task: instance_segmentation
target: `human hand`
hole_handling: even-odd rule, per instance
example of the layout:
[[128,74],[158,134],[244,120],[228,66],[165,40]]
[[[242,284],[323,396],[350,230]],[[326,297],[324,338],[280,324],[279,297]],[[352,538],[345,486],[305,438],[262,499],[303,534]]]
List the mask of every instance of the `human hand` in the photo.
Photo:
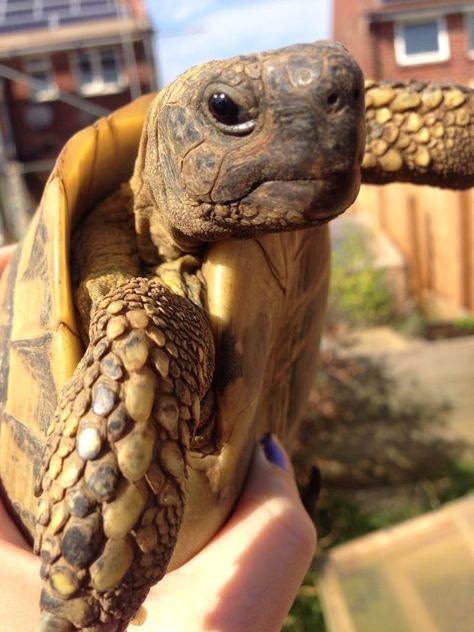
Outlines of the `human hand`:
[[16,249],[17,245],[12,243],[11,245],[0,247],[0,276],[2,275],[5,267]]

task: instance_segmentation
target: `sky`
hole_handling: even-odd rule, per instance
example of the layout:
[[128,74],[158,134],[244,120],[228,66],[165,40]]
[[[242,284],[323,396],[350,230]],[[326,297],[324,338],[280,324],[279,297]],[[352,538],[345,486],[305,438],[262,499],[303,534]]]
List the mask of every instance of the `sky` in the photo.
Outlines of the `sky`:
[[223,59],[234,55],[260,51],[302,42],[308,42],[331,37],[331,0],[145,0],[156,31],[155,48],[159,72],[159,82],[162,87],[192,65],[214,59]]

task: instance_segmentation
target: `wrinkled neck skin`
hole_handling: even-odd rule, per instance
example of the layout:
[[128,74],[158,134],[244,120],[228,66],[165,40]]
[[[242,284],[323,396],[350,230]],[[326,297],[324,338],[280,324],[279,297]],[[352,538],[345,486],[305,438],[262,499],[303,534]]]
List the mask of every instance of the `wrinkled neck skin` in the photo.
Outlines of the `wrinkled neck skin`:
[[[172,226],[169,220],[170,213],[165,211],[170,205],[164,181],[164,172],[161,165],[157,137],[159,133],[157,122],[160,104],[163,99],[162,92],[157,97],[153,107],[149,108],[141,139],[133,176],[130,183],[134,199],[134,215],[138,249],[140,258],[146,268],[154,268],[161,263],[175,260],[186,254],[201,255],[204,248],[203,242],[185,235]],[[171,198],[179,199],[176,193]]]
[[[192,236],[203,232],[198,213],[193,212],[200,207],[199,202],[191,197],[186,190],[179,172],[180,159],[178,154],[180,147],[179,131],[173,126],[163,124],[160,110],[167,107],[167,103],[174,104],[176,86],[172,84],[158,94],[148,111],[141,139],[133,176],[130,183],[134,199],[133,209],[139,256],[146,268],[152,269],[164,262],[174,261],[187,254],[195,255],[202,260],[207,244],[230,235],[224,234],[206,234],[204,239]],[[188,85],[184,78],[183,85]]]

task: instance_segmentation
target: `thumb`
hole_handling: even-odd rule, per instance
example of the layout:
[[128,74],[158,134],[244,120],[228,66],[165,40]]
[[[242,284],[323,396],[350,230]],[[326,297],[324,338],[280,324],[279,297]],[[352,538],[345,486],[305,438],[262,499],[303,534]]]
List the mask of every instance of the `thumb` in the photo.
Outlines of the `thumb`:
[[293,467],[287,453],[278,439],[274,434],[266,433],[258,445],[250,469],[248,479],[239,502],[224,530],[243,519],[248,512],[259,511],[273,515],[273,519],[277,520],[279,529],[283,529],[287,532],[280,534],[282,538],[294,537],[296,546],[295,555],[310,556],[310,560],[314,554],[316,539],[315,527],[304,507],[296,484]]

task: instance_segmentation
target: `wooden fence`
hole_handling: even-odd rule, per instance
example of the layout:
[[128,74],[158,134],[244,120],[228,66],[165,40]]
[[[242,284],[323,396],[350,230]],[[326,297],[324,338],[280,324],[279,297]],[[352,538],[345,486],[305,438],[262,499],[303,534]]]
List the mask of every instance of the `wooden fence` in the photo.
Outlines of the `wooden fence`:
[[459,192],[402,184],[394,184],[381,187],[364,185],[353,208],[354,212],[363,214],[375,228],[380,229],[391,239],[405,257],[407,265],[409,287],[420,308],[449,317],[474,312],[474,192],[470,190]]

